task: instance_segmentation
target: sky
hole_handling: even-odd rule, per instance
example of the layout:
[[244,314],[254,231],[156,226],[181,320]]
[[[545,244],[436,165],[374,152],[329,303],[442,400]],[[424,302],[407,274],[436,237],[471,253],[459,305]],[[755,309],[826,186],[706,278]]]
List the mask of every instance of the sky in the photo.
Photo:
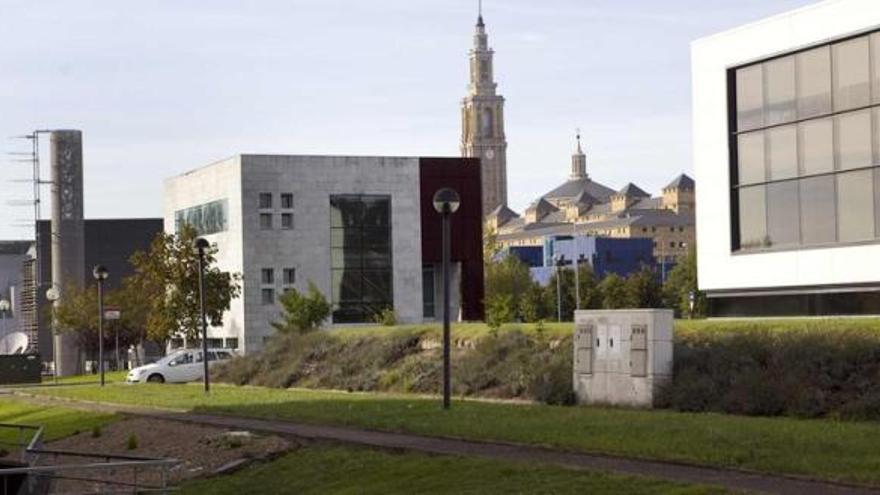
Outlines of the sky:
[[[467,86],[467,60],[476,18],[476,0],[154,0],[141,2],[110,0],[0,0],[0,239],[32,238],[32,209],[8,204],[31,198],[30,167],[7,153],[28,151],[28,142],[9,138],[39,129],[80,128],[84,134],[86,218],[161,217],[163,179],[239,153],[458,156],[460,137],[460,103]],[[495,57],[495,74],[499,93],[505,96],[509,205],[518,211],[568,177],[576,127],[581,129],[590,177],[617,190],[629,181],[654,194],[681,172],[691,173],[689,43],[697,38],[815,2],[807,0],[484,0],[483,13]],[[49,216],[48,187],[43,187],[43,219]],[[44,178],[48,177],[48,146],[42,148]]]

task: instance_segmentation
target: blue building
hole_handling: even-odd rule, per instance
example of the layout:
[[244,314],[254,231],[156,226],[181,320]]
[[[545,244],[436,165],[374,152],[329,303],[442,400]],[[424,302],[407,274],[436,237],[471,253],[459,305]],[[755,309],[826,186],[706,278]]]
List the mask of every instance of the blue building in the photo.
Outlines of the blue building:
[[[597,277],[601,278],[611,273],[624,277],[646,266],[655,268],[653,253],[653,241],[649,238],[612,238],[588,236],[556,235],[544,236],[543,246],[511,246],[507,251],[531,267],[532,277],[541,284],[547,284],[555,268],[555,260],[561,259],[563,266],[571,266],[577,258],[579,265],[587,262]],[[666,266],[667,271],[671,268]]]

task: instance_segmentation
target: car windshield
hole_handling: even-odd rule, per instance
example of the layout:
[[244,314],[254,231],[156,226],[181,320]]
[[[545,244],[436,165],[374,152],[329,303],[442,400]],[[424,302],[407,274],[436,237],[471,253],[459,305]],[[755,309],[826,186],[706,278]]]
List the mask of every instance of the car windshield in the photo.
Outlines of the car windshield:
[[158,364],[163,365],[168,363],[187,352],[186,350],[182,349],[173,352],[155,362]]

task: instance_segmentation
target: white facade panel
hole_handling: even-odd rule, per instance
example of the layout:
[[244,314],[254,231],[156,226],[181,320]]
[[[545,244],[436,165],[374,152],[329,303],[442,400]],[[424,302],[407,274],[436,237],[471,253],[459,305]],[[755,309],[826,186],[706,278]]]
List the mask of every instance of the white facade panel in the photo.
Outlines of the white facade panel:
[[727,83],[728,69],[752,62],[880,28],[880,3],[875,0],[830,0],[695,41],[692,45],[692,70],[693,154],[697,181],[701,186],[696,192],[698,265],[700,289],[710,291],[738,289],[866,283],[880,281],[880,265],[874,261],[880,257],[880,244],[857,245],[772,252],[733,254],[731,244],[731,229]]

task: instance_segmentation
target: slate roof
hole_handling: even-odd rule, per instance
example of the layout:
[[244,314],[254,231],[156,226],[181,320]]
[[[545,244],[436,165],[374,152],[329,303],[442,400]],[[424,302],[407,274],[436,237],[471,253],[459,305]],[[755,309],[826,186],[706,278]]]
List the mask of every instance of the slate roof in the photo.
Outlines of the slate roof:
[[23,255],[27,253],[33,241],[0,241],[0,255]]
[[588,178],[587,177],[568,180],[542,197],[550,199],[559,199],[574,198],[585,192],[600,201],[607,201],[610,196],[616,192],[614,190]]
[[693,179],[686,174],[682,173],[671,182],[663,189],[676,187],[682,189],[694,189],[695,183]]
[[618,191],[617,194],[629,197],[650,197],[650,195],[646,192],[631,182]]

